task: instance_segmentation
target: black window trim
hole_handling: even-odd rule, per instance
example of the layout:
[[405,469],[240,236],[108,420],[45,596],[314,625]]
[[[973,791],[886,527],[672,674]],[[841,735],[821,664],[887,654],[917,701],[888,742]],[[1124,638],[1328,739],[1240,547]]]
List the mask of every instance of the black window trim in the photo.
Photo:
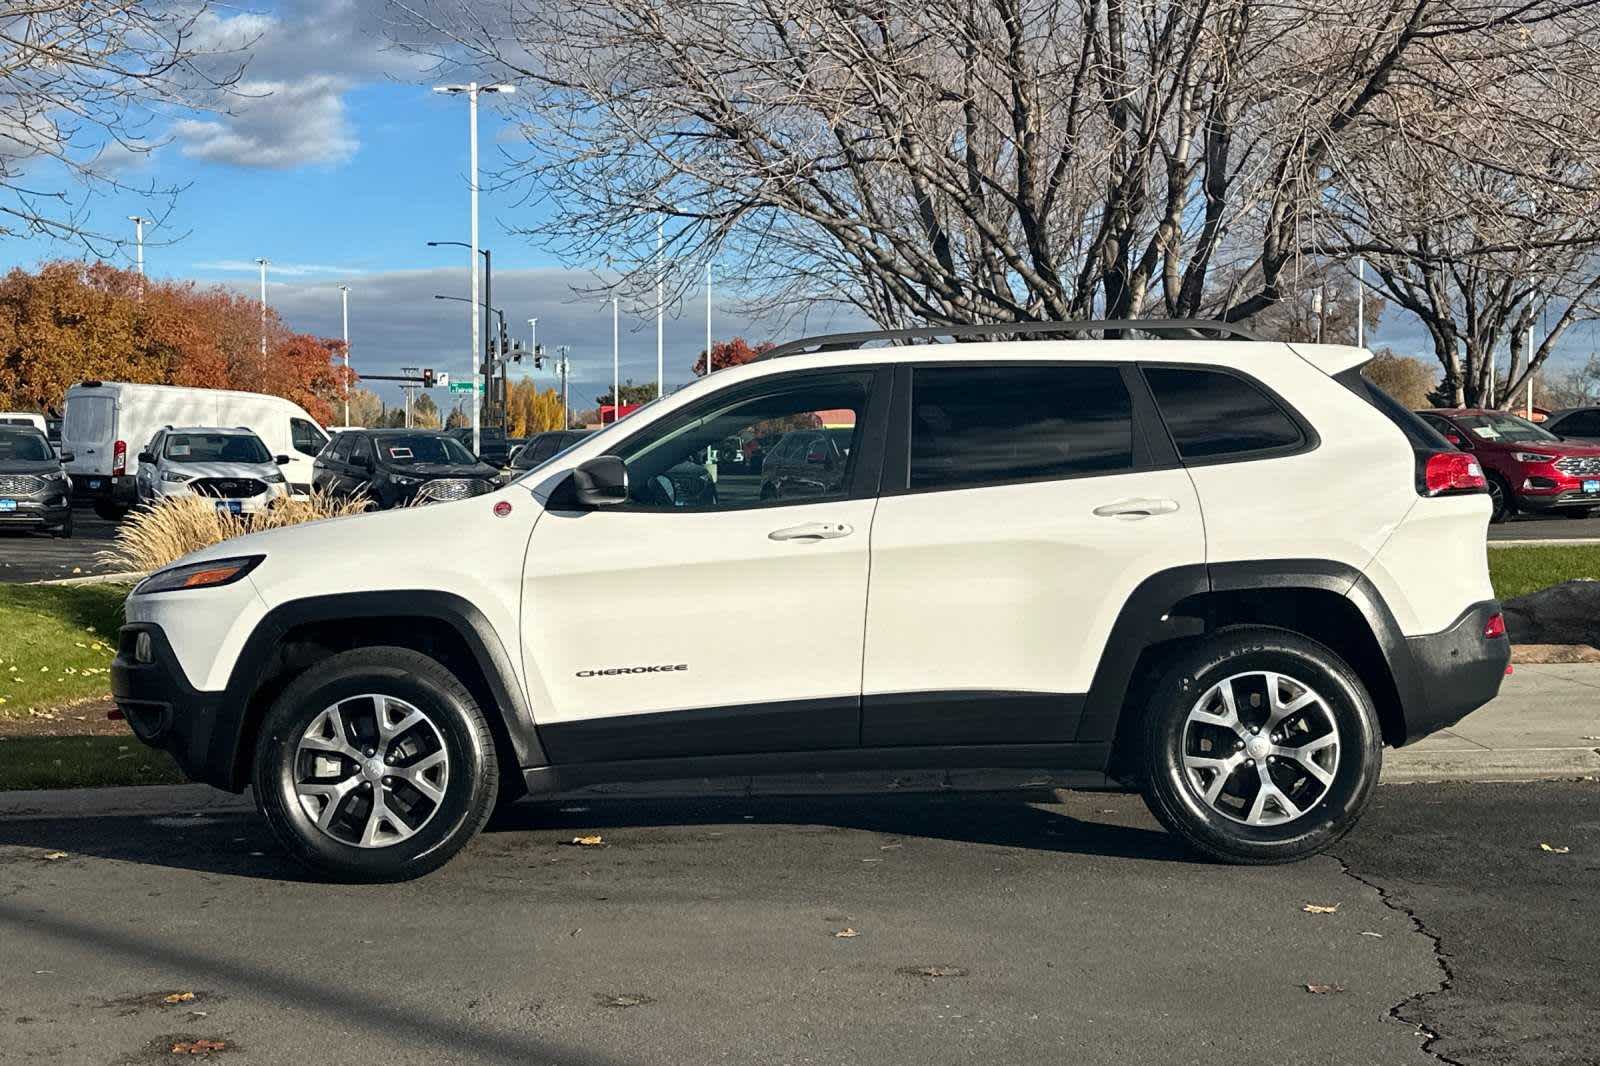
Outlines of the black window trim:
[[1276,391],[1256,377],[1233,367],[1208,363],[1153,361],[1140,360],[1136,365],[1154,404],[1154,391],[1143,373],[1149,369],[1197,370],[1219,373],[1238,379],[1267,397],[1297,429],[1302,437],[1298,443],[1267,448],[1223,453],[1190,459],[1183,459],[1164,417],[1160,414],[1159,404],[1155,402],[1155,411],[1170,446],[1182,465],[1187,468],[1249,462],[1290,457],[1316,451],[1320,446],[1321,440],[1313,425]]
[[605,454],[620,456],[626,453],[641,439],[698,417],[709,407],[721,407],[766,392],[777,383],[802,387],[807,379],[862,375],[868,376],[866,406],[861,418],[861,438],[854,451],[849,483],[844,493],[832,496],[776,498],[729,505],[660,508],[630,502],[599,508],[587,508],[579,505],[570,496],[571,476],[566,477],[552,494],[547,510],[574,514],[594,510],[615,513],[664,515],[677,514],[718,514],[870,499],[879,496],[884,440],[891,397],[891,364],[855,364],[843,366],[817,368],[767,375],[722,389],[641,428]]
[[[976,491],[998,487],[1121,476],[1174,468],[1180,465],[1167,440],[1155,441],[1142,424],[1154,415],[1153,404],[1132,362],[1117,360],[1018,359],[1014,360],[975,359],[965,360],[911,361],[895,364],[895,404],[890,417],[892,428],[885,456],[882,497],[962,491]],[[1133,431],[1131,435],[1132,463],[1125,469],[1088,471],[930,486],[912,487],[910,481],[913,374],[917,369],[981,369],[1042,367],[1079,368],[1106,368],[1118,370],[1129,396]]]

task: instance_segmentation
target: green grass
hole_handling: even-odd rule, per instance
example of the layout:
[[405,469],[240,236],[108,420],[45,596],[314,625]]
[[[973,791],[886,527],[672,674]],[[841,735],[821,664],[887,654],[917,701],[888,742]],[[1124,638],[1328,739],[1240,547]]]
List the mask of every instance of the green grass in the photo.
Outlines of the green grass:
[[1490,575],[1497,597],[1504,600],[1577,578],[1600,579],[1600,545],[1553,545],[1549,546],[1514,546],[1501,548],[1491,547],[1488,552]]
[[109,694],[109,671],[127,587],[118,585],[61,586],[0,585],[0,716],[19,716],[31,709],[49,708]]
[[128,735],[124,736],[39,737],[0,737],[0,791],[175,783],[183,780],[177,766],[166,753],[150,748]]

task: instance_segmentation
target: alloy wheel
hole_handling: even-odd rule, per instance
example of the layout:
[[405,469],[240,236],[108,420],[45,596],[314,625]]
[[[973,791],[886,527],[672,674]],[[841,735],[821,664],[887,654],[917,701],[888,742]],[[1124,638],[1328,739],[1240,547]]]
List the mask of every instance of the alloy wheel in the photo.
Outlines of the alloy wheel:
[[1265,828],[1298,820],[1323,801],[1336,776],[1340,758],[1339,734],[1333,713],[1324,698],[1302,681],[1282,673],[1261,670],[1235,674],[1212,685],[1190,708],[1183,729],[1183,776],[1208,807],[1232,821]]
[[296,745],[293,772],[295,793],[303,811],[322,832],[341,843],[364,848],[380,848],[397,844],[415,835],[436,815],[449,782],[450,760],[440,728],[422,709],[395,696],[366,693],[345,698],[321,711],[307,726]]

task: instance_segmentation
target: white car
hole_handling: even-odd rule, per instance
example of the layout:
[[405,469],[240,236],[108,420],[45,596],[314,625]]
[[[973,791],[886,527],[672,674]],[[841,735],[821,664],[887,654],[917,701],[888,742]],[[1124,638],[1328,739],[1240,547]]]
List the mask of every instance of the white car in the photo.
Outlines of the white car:
[[167,427],[158,431],[140,454],[136,486],[137,501],[148,505],[170,497],[202,496],[214,499],[218,510],[239,514],[256,514],[289,494],[285,476],[279,467],[288,461],[286,456],[273,456],[259,437],[248,429],[211,427]]
[[[1360,376],[1360,348],[1255,341],[1220,323],[1005,325],[1017,341],[878,346],[981,328],[842,335],[797,342],[683,388],[481,497],[264,532],[204,549],[149,577],[130,594],[113,673],[114,696],[140,738],[171,751],[190,776],[236,792],[248,785],[288,852],[331,877],[376,880],[412,877],[441,865],[480,829],[498,798],[604,782],[772,773],[921,768],[1050,768],[1086,785],[1139,787],[1161,821],[1204,855],[1248,864],[1289,861],[1323,850],[1355,824],[1377,784],[1383,751],[1448,726],[1498,693],[1510,650],[1487,570],[1488,495],[1477,464]],[[760,470],[707,470],[708,444],[769,438],[806,428],[825,428],[835,447],[796,454],[817,473],[763,499]],[[1062,338],[1115,326],[1121,338]]]

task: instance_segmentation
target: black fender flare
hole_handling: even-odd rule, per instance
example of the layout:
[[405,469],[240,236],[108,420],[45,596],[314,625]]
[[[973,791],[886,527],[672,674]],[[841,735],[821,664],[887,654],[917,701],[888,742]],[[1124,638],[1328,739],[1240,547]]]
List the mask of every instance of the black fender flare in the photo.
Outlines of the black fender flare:
[[232,717],[231,728],[218,730],[213,743],[228,742],[229,788],[239,790],[237,758],[245,743],[246,709],[286,636],[295,629],[308,624],[379,618],[415,618],[440,622],[450,627],[469,649],[497,707],[484,711],[497,713],[504,724],[519,768],[546,764],[531,709],[508,652],[494,627],[474,604],[459,595],[442,591],[417,589],[355,592],[308,597],[289,601],[270,610],[252,631],[234,664],[222,701],[223,713]]
[[1257,589],[1330,591],[1346,598],[1364,618],[1387,663],[1402,708],[1421,708],[1427,706],[1426,694],[1404,635],[1380,593],[1358,569],[1341,562],[1317,559],[1280,559],[1185,565],[1156,572],[1135,587],[1112,626],[1086,699],[1076,738],[1079,743],[1113,741],[1140,656],[1153,645],[1204,632],[1193,617],[1172,613],[1185,600],[1204,593]]

